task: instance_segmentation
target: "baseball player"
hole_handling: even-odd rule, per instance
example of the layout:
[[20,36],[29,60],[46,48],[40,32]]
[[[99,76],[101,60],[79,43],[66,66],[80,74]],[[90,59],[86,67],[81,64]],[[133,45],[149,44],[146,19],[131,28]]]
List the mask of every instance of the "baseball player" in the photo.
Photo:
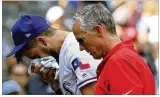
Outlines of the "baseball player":
[[43,17],[32,15],[22,15],[17,21],[14,25],[11,30],[12,36],[15,46],[12,50],[7,56],[10,56],[14,54],[19,59],[23,57],[21,56],[25,56],[32,59],[39,58],[47,57],[48,56],[52,56],[56,58],[59,64],[60,69],[59,77],[58,81],[54,80],[54,76],[55,71],[49,68],[45,68],[44,70],[40,72],[41,67],[44,67],[40,64],[36,67],[32,64],[32,71],[40,76],[46,81],[50,84],[55,91],[60,90],[63,94],[67,94],[71,95],[76,94],[80,95],[81,94],[93,94],[94,89],[96,81],[96,68],[100,61],[98,60],[93,59],[93,58],[90,54],[85,51],[80,51],[79,49],[79,45],[75,38],[75,37],[71,31],[69,34],[69,32],[58,30],[51,28]]

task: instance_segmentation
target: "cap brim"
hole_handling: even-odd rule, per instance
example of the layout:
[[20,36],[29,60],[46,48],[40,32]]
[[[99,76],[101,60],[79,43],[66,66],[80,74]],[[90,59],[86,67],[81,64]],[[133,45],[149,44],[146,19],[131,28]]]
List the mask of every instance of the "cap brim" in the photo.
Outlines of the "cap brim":
[[12,50],[6,57],[8,57],[14,54],[22,48],[23,48],[23,47],[26,43],[19,45],[14,47]]

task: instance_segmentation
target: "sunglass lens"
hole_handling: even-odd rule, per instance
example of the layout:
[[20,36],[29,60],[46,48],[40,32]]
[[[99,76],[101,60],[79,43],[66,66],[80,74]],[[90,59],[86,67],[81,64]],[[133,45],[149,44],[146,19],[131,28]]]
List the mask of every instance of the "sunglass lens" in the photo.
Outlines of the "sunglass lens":
[[83,44],[84,42],[85,41],[81,38],[80,38],[76,40],[80,43],[78,44]]

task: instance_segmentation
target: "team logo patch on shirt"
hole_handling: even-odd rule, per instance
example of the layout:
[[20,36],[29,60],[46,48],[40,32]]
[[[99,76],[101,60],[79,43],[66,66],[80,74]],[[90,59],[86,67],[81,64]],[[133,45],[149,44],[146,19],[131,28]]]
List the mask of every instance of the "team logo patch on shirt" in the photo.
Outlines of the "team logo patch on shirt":
[[90,68],[90,65],[87,63],[83,64],[78,58],[76,58],[72,61],[72,65],[75,71],[79,66],[80,70],[84,70]]

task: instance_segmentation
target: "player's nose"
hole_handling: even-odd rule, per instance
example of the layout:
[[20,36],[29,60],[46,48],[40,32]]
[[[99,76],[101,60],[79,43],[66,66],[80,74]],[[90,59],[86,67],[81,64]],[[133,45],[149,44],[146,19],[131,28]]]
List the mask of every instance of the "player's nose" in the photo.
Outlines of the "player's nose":
[[82,45],[80,45],[80,51],[86,50],[84,49],[86,48]]

